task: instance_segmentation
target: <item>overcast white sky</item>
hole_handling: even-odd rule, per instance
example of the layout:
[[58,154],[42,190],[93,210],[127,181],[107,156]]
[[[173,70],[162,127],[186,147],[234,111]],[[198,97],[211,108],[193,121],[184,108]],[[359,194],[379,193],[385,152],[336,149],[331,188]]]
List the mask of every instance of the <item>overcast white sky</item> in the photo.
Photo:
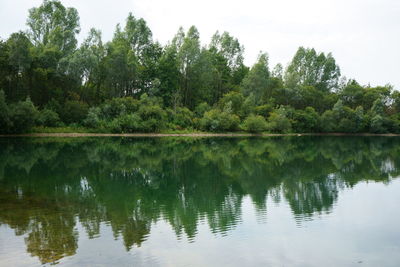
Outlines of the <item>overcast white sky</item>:
[[[390,83],[400,90],[400,0],[248,0],[244,1],[228,0],[112,0],[108,1],[90,0],[61,0],[66,7],[76,7],[80,15],[81,31],[79,39],[83,40],[91,26],[102,30],[104,41],[110,40],[117,23],[123,23],[129,12],[133,13],[135,17],[143,17],[153,32],[154,38],[164,44],[174,36],[180,25],[187,29],[193,24],[199,29],[203,44],[209,42],[211,36],[216,30],[227,31],[239,39],[245,48],[245,62],[249,65],[253,64],[261,50],[269,53],[271,69],[278,62],[286,66],[299,46],[314,47],[317,51],[332,52],[344,75],[349,78],[354,78],[362,84],[381,85]],[[27,28],[25,24],[29,8],[40,5],[42,0],[0,0],[0,37],[6,39],[11,33]]]

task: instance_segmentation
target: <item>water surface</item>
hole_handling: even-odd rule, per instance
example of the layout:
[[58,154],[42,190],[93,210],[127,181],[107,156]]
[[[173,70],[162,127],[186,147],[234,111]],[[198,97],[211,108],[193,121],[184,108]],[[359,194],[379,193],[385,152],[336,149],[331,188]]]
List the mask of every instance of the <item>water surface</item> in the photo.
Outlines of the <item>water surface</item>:
[[400,266],[400,173],[400,139],[395,137],[309,137],[228,138],[0,138],[0,266],[32,266],[58,264],[62,266]]

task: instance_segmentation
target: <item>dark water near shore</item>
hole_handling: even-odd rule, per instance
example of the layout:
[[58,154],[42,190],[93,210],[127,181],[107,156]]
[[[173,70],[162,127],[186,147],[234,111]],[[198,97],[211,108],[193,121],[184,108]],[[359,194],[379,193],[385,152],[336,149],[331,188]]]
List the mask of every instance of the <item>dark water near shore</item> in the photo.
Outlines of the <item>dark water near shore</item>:
[[303,136],[305,137],[217,138],[113,138],[109,137],[75,138],[0,138],[0,266],[32,266],[56,264],[63,266],[400,266],[400,157],[400,137],[333,137]]

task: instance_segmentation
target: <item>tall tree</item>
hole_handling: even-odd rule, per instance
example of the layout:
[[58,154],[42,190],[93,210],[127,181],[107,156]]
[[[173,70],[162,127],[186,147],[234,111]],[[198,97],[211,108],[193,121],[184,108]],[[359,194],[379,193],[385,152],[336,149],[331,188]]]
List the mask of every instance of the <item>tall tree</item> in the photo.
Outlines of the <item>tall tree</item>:
[[178,57],[180,73],[182,78],[180,87],[182,91],[182,100],[184,105],[192,109],[195,105],[194,98],[196,87],[196,83],[197,75],[195,67],[199,60],[201,51],[200,46],[200,38],[199,33],[196,27],[192,26],[185,35],[182,28],[178,32],[173,42],[178,48]]
[[168,44],[163,50],[162,56],[160,58],[158,64],[158,76],[160,80],[160,87],[159,94],[163,99],[165,105],[170,106],[175,108],[181,103],[181,98],[179,90],[180,80],[181,80],[179,68],[179,63],[177,55],[178,54],[177,47],[172,44]]
[[78,50],[75,51],[72,56],[67,59],[67,70],[68,74],[74,77],[78,80],[82,88],[81,93],[85,100],[91,100],[91,102],[98,102],[102,96],[100,91],[103,79],[102,62],[105,56],[105,49],[101,37],[101,31],[91,28],[87,37],[83,42]]
[[31,78],[31,68],[32,58],[31,51],[32,45],[25,33],[21,32],[13,33],[7,41],[9,51],[8,58],[8,64],[12,73],[9,77],[9,83],[6,92],[9,100],[14,101],[20,100],[24,100],[29,94],[29,90]]
[[107,55],[104,60],[104,65],[106,74],[105,85],[108,91],[108,96],[111,97],[132,96],[140,90],[138,86],[138,67],[139,63],[136,54],[131,48],[119,26],[118,25],[114,34],[113,40],[107,44]]
[[340,76],[340,69],[331,53],[326,55],[323,53],[318,53],[313,49],[300,47],[286,70],[284,79],[287,87],[294,88],[302,85],[305,86],[314,86],[320,90],[327,92],[337,88]]
[[60,51],[62,56],[72,53],[76,47],[77,43],[76,35],[80,32],[79,16],[77,10],[74,8],[66,8],[57,0],[44,0],[41,6],[29,10],[29,16],[27,22],[29,29],[28,33],[34,45],[38,47],[56,47],[56,49]]
[[270,98],[270,93],[268,89],[269,83],[270,74],[268,64],[268,55],[265,53],[261,53],[258,58],[258,60],[252,67],[247,75],[243,80],[242,85],[243,94],[246,96],[253,94],[255,97],[257,102],[260,102],[263,97]]

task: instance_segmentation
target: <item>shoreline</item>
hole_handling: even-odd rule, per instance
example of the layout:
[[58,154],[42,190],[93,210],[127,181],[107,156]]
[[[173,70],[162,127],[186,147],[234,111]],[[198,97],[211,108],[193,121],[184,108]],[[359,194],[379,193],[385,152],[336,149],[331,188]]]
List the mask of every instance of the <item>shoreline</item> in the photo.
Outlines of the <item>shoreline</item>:
[[6,134],[0,135],[0,137],[6,138],[9,137],[259,137],[300,136],[380,136],[395,137],[400,136],[400,134],[384,134],[362,133],[296,133],[280,134],[266,133],[262,134],[244,133],[128,133],[124,134],[100,133],[29,133],[25,134]]

